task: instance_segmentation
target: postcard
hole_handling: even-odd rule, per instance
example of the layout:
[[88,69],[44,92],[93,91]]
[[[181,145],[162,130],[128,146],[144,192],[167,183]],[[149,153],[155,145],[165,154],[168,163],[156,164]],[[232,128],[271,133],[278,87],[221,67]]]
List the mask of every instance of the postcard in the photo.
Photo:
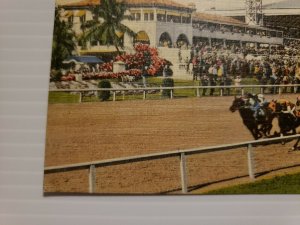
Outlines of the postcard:
[[157,0],[56,0],[52,46],[51,70],[49,76],[49,101],[47,119],[44,178],[44,194],[138,195],[231,194],[298,194],[300,189],[300,159],[298,127],[300,123],[300,86],[300,36],[298,18],[300,14],[299,1],[257,0],[234,1],[208,0],[201,1]]

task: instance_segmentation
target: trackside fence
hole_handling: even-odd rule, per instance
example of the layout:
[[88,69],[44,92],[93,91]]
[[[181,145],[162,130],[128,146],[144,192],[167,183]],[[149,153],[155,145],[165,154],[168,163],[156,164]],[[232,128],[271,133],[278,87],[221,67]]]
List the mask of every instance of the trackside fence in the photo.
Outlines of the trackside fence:
[[250,179],[255,179],[255,157],[253,151],[254,147],[264,145],[275,143],[281,143],[279,142],[300,138],[300,134],[294,135],[282,137],[259,140],[232,144],[201,148],[197,148],[182,150],[171,151],[159,153],[134,156],[119,158],[97,161],[65,165],[59,166],[55,166],[45,167],[44,170],[45,174],[52,173],[57,173],[66,171],[70,171],[78,169],[89,169],[89,193],[95,193],[96,183],[96,167],[104,167],[116,165],[132,163],[137,162],[154,160],[173,157],[178,157],[180,161],[181,186],[182,192],[184,194],[188,192],[188,182],[187,171],[188,165],[186,159],[189,155],[200,154],[223,151],[231,150],[235,150],[239,148],[244,147],[247,152],[248,164],[248,172]]
[[173,99],[174,97],[174,92],[177,90],[190,89],[194,89],[197,97],[201,97],[204,90],[206,90],[206,94],[211,89],[218,91],[219,95],[224,97],[230,90],[231,94],[238,95],[236,94],[243,95],[247,92],[255,93],[255,92],[264,94],[267,89],[272,89],[272,94],[278,94],[279,96],[283,93],[287,92],[287,88],[291,89],[290,93],[296,93],[298,87],[300,90],[300,84],[290,84],[286,85],[246,85],[232,86],[234,85],[228,86],[185,86],[163,87],[147,87],[125,88],[105,88],[83,89],[54,89],[49,92],[58,92],[79,93],[79,102],[82,102],[82,99],[85,93],[91,93],[97,97],[99,91],[110,91],[112,94],[112,100],[116,101],[117,94],[122,94],[124,99],[124,94],[130,92],[141,93],[143,96],[143,100],[147,99],[147,94],[149,94],[153,91],[158,91],[162,92],[164,90],[170,90],[170,98]]

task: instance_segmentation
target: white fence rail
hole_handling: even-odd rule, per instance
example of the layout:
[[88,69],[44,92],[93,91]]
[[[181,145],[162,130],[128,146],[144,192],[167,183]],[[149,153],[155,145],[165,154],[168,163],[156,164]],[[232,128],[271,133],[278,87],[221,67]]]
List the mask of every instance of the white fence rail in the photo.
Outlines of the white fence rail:
[[147,161],[160,159],[174,157],[179,157],[180,161],[181,187],[183,193],[188,193],[188,187],[187,166],[186,156],[196,154],[201,154],[221,151],[232,150],[237,149],[242,147],[246,147],[248,160],[248,171],[250,179],[255,179],[255,158],[253,152],[253,148],[256,146],[269,144],[286,140],[290,140],[300,138],[300,134],[297,135],[259,140],[232,144],[215,146],[211,147],[189,149],[185,150],[179,150],[159,153],[142,155],[119,158],[97,161],[81,163],[58,166],[53,166],[45,167],[44,170],[45,174],[50,173],[54,173],[85,168],[89,168],[89,193],[94,193],[95,191],[96,177],[95,173],[96,171],[96,167],[103,167],[124,164],[143,161]]
[[251,89],[251,92],[254,92],[255,89],[259,89],[259,93],[264,93],[265,89],[270,88],[275,89],[273,94],[277,94],[281,95],[285,89],[289,87],[295,89],[291,92],[296,94],[297,87],[300,87],[300,84],[291,84],[287,85],[251,85],[229,86],[185,86],[163,87],[148,87],[126,88],[105,88],[83,89],[54,89],[49,92],[68,92],[79,93],[80,97],[79,98],[79,102],[82,102],[83,93],[94,92],[97,94],[98,91],[109,91],[113,93],[113,101],[116,101],[116,97],[117,93],[123,93],[123,96],[127,92],[134,91],[143,93],[143,99],[146,100],[148,92],[153,91],[157,91],[170,90],[170,98],[173,99],[175,90],[192,89],[196,90],[196,96],[201,98],[201,90],[215,89],[219,90],[219,96],[223,96],[227,90],[234,90],[235,94],[239,94],[244,95],[246,89]]

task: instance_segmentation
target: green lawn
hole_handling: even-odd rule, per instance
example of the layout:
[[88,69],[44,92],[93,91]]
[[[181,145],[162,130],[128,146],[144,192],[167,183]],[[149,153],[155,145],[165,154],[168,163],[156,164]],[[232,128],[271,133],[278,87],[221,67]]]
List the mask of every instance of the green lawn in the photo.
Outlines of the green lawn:
[[79,101],[79,94],[72,94],[65,92],[49,92],[48,101],[50,104],[57,103],[78,103]]
[[217,194],[300,194],[300,173],[297,173],[297,174],[281,176],[277,176],[271,179],[266,179],[248,184],[237,185],[235,186],[208,192],[203,194],[212,194],[210,195]]
[[[79,94],[70,94],[66,92],[49,92],[49,104],[58,103],[79,103]],[[175,90],[173,94],[174,98],[189,97],[196,97],[198,92],[194,89],[178,89],[180,90]],[[133,93],[131,94],[119,94],[115,97],[117,101],[130,100],[136,100],[143,99],[143,93]],[[174,79],[174,86],[199,86],[201,81],[186,80],[182,80]],[[149,86],[160,87],[162,83],[163,78],[159,77],[146,77],[146,81]],[[253,84],[258,84],[255,79],[247,78],[243,78],[242,84],[248,85]],[[153,94],[147,94],[147,99],[161,99],[161,92],[157,92]],[[93,96],[94,97],[83,97],[82,102],[99,101],[97,97]],[[259,89],[252,90],[248,88],[249,89],[245,89],[245,92],[259,93]],[[216,96],[220,96],[220,89],[216,88],[214,94]],[[208,95],[210,90],[206,90],[206,95]],[[233,89],[230,94],[236,94]],[[136,82],[138,83],[142,83],[141,79]],[[111,80],[111,82],[116,82],[116,80]],[[200,95],[202,95],[202,90],[200,90]],[[112,95],[110,99],[112,101]]]

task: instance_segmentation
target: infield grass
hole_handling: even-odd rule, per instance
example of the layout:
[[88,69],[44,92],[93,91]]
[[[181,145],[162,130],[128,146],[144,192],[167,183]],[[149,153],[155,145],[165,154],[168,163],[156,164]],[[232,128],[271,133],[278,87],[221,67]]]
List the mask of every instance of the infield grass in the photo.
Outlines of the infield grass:
[[217,190],[211,191],[203,194],[208,194],[212,195],[217,194],[300,194],[300,173],[299,173],[291,175],[277,176],[271,179],[266,179],[248,184],[243,184]]

